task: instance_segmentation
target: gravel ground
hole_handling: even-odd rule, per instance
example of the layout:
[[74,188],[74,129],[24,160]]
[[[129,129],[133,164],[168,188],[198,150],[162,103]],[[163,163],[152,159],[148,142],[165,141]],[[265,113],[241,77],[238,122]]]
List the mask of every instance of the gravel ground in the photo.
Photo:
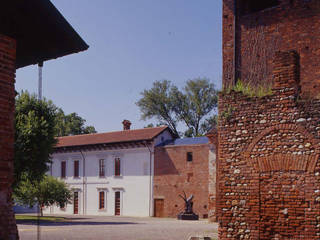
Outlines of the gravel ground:
[[[217,240],[217,224],[208,222],[204,220],[196,221],[180,221],[175,219],[151,218],[116,217],[79,216],[64,216],[68,218],[66,222],[48,223],[42,223],[40,236],[42,240],[83,239],[87,240],[92,239],[97,240],[101,239],[120,240],[187,240],[191,236],[207,236]],[[20,238],[22,240],[32,240],[37,239],[37,226],[33,223],[19,223],[18,226]]]

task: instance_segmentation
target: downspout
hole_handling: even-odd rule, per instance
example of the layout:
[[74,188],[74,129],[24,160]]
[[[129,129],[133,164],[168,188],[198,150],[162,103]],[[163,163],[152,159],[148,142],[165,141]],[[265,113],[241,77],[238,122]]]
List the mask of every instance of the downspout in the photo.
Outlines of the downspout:
[[152,143],[152,149],[150,149],[150,148],[146,142],[145,141],[143,142],[148,149],[150,154],[149,163],[149,171],[150,175],[149,182],[149,216],[151,217],[153,215],[151,211],[152,207],[153,197],[153,175],[152,166],[153,168],[152,161],[152,157],[153,151],[151,150],[155,148],[154,147]]
[[86,193],[87,195],[86,187],[85,172],[85,159],[84,155],[80,149],[81,156],[82,154],[83,162],[83,215],[87,214],[86,213],[86,206],[85,206],[87,203],[87,198]]

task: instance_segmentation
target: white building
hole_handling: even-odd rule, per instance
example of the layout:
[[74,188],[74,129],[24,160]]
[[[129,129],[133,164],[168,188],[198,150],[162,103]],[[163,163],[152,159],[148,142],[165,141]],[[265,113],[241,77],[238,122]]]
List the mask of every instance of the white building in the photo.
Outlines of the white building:
[[54,206],[45,209],[44,213],[57,214],[111,215],[136,216],[152,216],[153,212],[153,200],[154,146],[173,138],[172,134],[168,127],[164,126],[153,128],[130,130],[130,121],[124,120],[124,131],[82,135],[62,137],[58,139],[58,143],[52,156],[52,164],[50,168],[50,175],[64,180],[72,189],[74,197],[72,204],[68,204],[64,209]]

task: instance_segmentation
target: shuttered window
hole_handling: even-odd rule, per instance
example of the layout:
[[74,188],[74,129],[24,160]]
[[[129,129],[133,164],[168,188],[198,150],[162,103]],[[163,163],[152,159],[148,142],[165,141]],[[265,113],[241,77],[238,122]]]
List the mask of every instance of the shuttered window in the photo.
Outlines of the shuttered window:
[[79,161],[74,161],[74,177],[79,177]]
[[63,161],[61,163],[61,178],[66,178],[66,163],[67,162]]
[[115,158],[115,176],[120,176],[121,174],[121,163],[120,158]]

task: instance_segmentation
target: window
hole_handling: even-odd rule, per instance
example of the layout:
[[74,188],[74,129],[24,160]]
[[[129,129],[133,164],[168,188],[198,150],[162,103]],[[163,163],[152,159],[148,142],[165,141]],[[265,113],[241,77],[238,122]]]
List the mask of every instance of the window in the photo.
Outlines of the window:
[[244,15],[252,13],[261,11],[268,8],[274,7],[278,5],[279,5],[279,0],[265,0],[261,1],[255,0],[242,0],[241,3],[240,8],[241,6],[241,15]]
[[75,178],[79,177],[79,161],[77,160],[78,161],[74,161],[74,176]]
[[115,176],[120,176],[121,174],[120,168],[121,170],[120,162],[120,158],[115,158]]
[[187,152],[187,162],[192,162],[193,160],[193,153],[191,152]]
[[100,159],[99,162],[99,177],[105,177],[105,166],[104,159]]
[[61,164],[61,178],[66,178],[66,161],[62,161]]
[[101,210],[105,209],[105,193],[104,191],[100,191],[99,194],[99,210]]

